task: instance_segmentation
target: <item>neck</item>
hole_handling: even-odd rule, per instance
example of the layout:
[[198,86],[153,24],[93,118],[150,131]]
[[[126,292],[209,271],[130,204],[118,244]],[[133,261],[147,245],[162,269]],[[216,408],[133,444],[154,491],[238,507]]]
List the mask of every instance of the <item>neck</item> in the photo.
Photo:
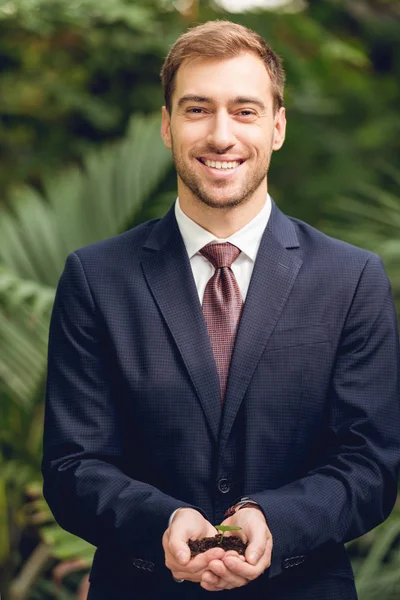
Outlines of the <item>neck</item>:
[[187,194],[179,194],[179,201],[181,209],[186,215],[200,226],[211,233],[216,237],[222,239],[226,239],[249,223],[264,207],[267,195],[267,186],[266,182],[253,196],[242,204],[233,207],[223,208],[215,208],[208,206],[194,196],[191,197]]

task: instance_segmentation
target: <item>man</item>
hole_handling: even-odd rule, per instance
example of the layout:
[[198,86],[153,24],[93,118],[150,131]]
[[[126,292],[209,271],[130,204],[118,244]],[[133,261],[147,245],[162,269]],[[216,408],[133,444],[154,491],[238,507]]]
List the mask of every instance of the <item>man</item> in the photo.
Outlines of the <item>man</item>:
[[[272,152],[281,148],[285,138],[284,77],[280,60],[257,34],[239,25],[217,20],[189,30],[172,47],[162,71],[166,105],[162,111],[162,138],[172,152],[178,176],[178,201],[164,219],[152,221],[111,239],[70,254],[58,288],[51,325],[43,468],[45,495],[60,525],[98,547],[91,574],[90,599],[197,598],[222,589],[233,598],[350,600],[356,598],[352,571],[343,544],[373,528],[388,516],[395,502],[400,458],[399,355],[396,318],[387,277],[378,256],[327,237],[302,222],[284,216],[268,196],[266,176]],[[187,540],[216,535],[215,523],[241,527],[239,534],[248,544],[244,558],[219,546],[191,559]]]

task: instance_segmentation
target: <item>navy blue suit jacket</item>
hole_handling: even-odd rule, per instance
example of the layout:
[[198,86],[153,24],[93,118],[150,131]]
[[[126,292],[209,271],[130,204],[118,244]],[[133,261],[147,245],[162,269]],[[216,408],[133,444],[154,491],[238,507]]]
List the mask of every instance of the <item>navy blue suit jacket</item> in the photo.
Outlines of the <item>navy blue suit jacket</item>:
[[351,568],[343,544],[376,526],[389,514],[395,501],[400,457],[399,360],[397,324],[389,283],[378,256],[328,237],[303,222],[286,217],[274,204],[271,217],[262,239],[246,299],[233,354],[225,403],[221,409],[218,376],[188,257],[173,212],[113,238],[79,250],[69,256],[59,284],[51,322],[43,465],[45,496],[60,525],[98,547],[91,574],[93,598],[196,598],[208,594],[195,583],[176,584],[164,564],[161,540],[172,511],[181,506],[196,506],[214,524],[221,522],[225,510],[241,496],[250,496],[261,505],[274,539],[271,569],[247,587],[226,593],[239,598],[294,598],[349,599],[355,597]]

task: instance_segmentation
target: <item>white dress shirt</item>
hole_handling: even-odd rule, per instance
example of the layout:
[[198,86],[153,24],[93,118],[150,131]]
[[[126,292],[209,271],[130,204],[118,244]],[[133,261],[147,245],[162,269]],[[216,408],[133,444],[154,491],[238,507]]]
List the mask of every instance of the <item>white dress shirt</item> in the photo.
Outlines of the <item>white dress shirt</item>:
[[211,263],[203,256],[199,252],[204,246],[213,241],[220,243],[229,241],[240,249],[241,253],[232,264],[232,270],[236,278],[243,300],[245,300],[261,239],[271,213],[271,197],[267,195],[266,203],[260,212],[248,223],[244,227],[225,239],[216,238],[213,234],[203,228],[187,216],[181,209],[178,198],[175,204],[175,216],[188,254],[201,305],[207,281],[212,277],[215,270]]
[[[212,241],[220,243],[229,241],[240,249],[241,253],[232,264],[232,270],[236,278],[243,300],[245,300],[261,239],[270,216],[272,206],[270,197],[267,193],[266,203],[262,209],[249,223],[226,239],[217,238],[211,233],[200,226],[187,216],[181,209],[178,198],[175,204],[175,216],[188,254],[201,305],[207,281],[212,277],[215,270],[211,263],[199,253],[199,250]],[[178,508],[170,515],[168,526],[170,526]],[[179,584],[184,580],[178,580]]]

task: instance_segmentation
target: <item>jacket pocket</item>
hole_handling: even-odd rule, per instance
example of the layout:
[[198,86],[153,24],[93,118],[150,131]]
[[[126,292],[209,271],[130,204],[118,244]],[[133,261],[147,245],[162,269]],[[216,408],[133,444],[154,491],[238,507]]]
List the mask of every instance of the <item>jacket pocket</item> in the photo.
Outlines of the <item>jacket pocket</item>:
[[305,325],[289,328],[276,328],[268,341],[265,351],[268,352],[280,349],[307,345],[313,345],[330,341],[331,339],[329,324],[327,323]]

